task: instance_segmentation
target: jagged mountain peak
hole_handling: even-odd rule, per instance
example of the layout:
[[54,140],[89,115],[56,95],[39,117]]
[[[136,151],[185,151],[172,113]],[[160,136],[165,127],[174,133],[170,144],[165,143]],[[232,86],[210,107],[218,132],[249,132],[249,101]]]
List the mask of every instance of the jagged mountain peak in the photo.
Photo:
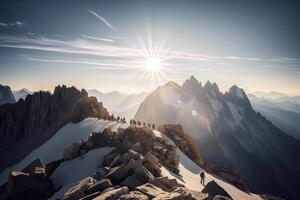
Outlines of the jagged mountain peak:
[[193,76],[192,76],[184,82],[182,86],[184,88],[192,90],[198,90],[202,88],[202,84],[198,82],[198,80]]
[[247,96],[243,89],[238,87],[239,86],[233,85],[229,90],[229,94],[230,94],[237,97],[242,98],[240,99],[247,98]]

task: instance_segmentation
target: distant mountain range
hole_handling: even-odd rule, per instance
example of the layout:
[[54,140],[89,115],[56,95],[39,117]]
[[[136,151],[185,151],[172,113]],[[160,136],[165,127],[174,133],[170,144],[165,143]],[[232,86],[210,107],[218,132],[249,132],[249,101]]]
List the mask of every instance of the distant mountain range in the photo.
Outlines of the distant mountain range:
[[300,188],[300,160],[297,158],[300,151],[300,142],[279,129],[271,123],[262,115],[254,110],[247,96],[243,90],[236,86],[232,86],[228,92],[222,93],[220,92],[216,83],[207,82],[204,86],[193,77],[188,80],[181,86],[174,82],[170,82],[165,85],[158,88],[148,95],[141,104],[134,118],[138,120],[157,124],[174,123],[178,123],[182,125],[185,131],[194,138],[205,161],[233,167],[241,174],[242,178],[252,191],[259,193],[270,193],[285,197],[288,199],[296,199],[300,194],[298,188]]
[[264,116],[276,126],[287,133],[288,134],[299,140],[300,140],[300,128],[299,124],[300,120],[300,104],[294,102],[288,101],[281,101],[262,98],[259,98],[251,94],[248,95],[248,96],[254,109],[258,112],[259,112]]
[[94,90],[88,90],[88,92],[89,96],[93,96],[97,98],[99,101],[103,102],[104,105],[109,111],[110,112],[116,116],[124,117],[129,120],[131,118],[133,118],[138,108],[140,103],[144,100],[147,95],[147,93],[146,92],[136,93],[123,93],[118,91],[114,91],[106,93],[101,92],[97,90],[93,89]]
[[28,90],[30,89],[25,88],[18,90],[14,90],[12,91],[14,96],[17,102],[20,98],[21,99],[25,100],[26,96],[30,94],[32,94],[35,92]]

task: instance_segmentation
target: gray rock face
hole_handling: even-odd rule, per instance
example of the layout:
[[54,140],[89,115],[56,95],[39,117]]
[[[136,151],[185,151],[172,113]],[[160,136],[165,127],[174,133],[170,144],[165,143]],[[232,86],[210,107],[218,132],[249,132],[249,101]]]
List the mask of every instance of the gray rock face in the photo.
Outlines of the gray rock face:
[[0,105],[8,103],[15,103],[16,101],[11,90],[9,86],[4,86],[0,84]]
[[97,102],[96,98],[87,96],[87,92],[84,90],[79,91],[74,87],[68,88],[65,86],[57,86],[52,95],[48,92],[38,92],[27,96],[26,100],[20,100],[16,103],[12,104],[5,104],[0,106],[0,171],[18,161],[49,138],[68,122],[78,122],[87,117],[107,118],[109,114],[102,104]]
[[[185,82],[183,86],[173,83],[169,83],[160,87],[147,96],[140,106],[135,116],[134,120],[141,121],[158,125],[169,124],[181,124],[185,132],[192,137],[203,157],[204,163],[211,163],[235,169],[240,174],[242,179],[246,184],[250,191],[257,193],[269,193],[291,199],[296,199],[300,194],[295,188],[300,188],[300,161],[297,157],[300,151],[300,142],[291,137],[273,125],[260,114],[255,112],[247,96],[244,91],[236,86],[231,87],[227,93],[220,93],[216,84],[207,82],[203,88],[192,76],[191,79]],[[262,176],[266,178],[261,179]]]

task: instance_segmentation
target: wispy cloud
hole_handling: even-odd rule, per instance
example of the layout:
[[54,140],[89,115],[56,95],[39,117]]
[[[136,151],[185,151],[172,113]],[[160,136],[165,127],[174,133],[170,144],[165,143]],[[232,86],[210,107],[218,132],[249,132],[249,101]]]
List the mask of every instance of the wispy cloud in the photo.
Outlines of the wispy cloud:
[[5,27],[13,27],[15,26],[20,27],[24,27],[28,25],[24,22],[18,21],[9,23],[1,22],[0,21],[0,26]]
[[93,40],[104,42],[108,42],[112,43],[115,41],[113,39],[107,38],[101,38],[87,35],[83,34],[82,33],[82,37]]
[[92,68],[95,69],[102,69],[113,70],[128,69],[133,68],[132,65],[132,63],[126,64],[126,61],[124,64],[120,64],[114,61],[105,62],[98,60],[94,60],[88,59],[90,60],[82,59],[74,59],[70,60],[66,59],[51,59],[35,57],[31,57],[23,56],[24,59],[31,61],[45,62],[52,63],[62,63],[71,64],[88,65],[97,66]]
[[[139,67],[145,63],[145,53],[148,50],[144,48],[136,48],[130,47],[124,44],[115,43],[106,38],[100,38],[86,35],[82,35],[82,38],[78,39],[54,38],[49,38],[36,35],[27,35],[27,37],[0,35],[0,47],[26,49],[59,53],[74,54],[78,54],[75,60],[61,59],[36,58],[30,57],[25,59],[39,62],[66,63],[70,63],[86,65],[94,65],[97,67],[106,66],[123,68],[130,67]],[[242,69],[244,65],[248,69],[249,66],[258,68],[275,68],[285,70],[292,70],[295,72],[299,71],[299,59],[292,58],[276,59],[268,59],[244,57],[232,56],[212,56],[184,50],[178,51],[169,49],[166,54],[165,65],[179,67],[180,63],[184,63],[185,68],[191,66],[200,66],[196,69],[199,70],[205,66],[211,68],[211,66],[222,66],[229,70],[229,67],[233,68],[238,67]],[[97,60],[88,59],[84,60],[78,58],[87,58],[86,56],[101,59]]]
[[88,11],[89,12],[99,19],[108,27],[112,30],[116,30],[115,29],[108,21],[109,20],[107,20],[103,17],[98,14],[94,11],[89,9],[87,9]]

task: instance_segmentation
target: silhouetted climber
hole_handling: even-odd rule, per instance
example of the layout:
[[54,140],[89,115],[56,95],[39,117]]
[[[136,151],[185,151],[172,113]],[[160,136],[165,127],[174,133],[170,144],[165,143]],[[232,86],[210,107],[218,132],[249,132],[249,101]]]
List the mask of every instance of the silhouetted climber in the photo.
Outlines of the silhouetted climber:
[[139,121],[137,122],[138,126],[141,126],[141,122]]
[[146,125],[146,123],[144,121],[143,124],[144,128]]
[[152,124],[152,128],[154,131],[155,127],[155,124]]
[[117,119],[118,123],[120,121],[120,117],[118,115]]
[[202,186],[203,185],[205,184],[205,174],[203,170],[200,174],[201,182]]

